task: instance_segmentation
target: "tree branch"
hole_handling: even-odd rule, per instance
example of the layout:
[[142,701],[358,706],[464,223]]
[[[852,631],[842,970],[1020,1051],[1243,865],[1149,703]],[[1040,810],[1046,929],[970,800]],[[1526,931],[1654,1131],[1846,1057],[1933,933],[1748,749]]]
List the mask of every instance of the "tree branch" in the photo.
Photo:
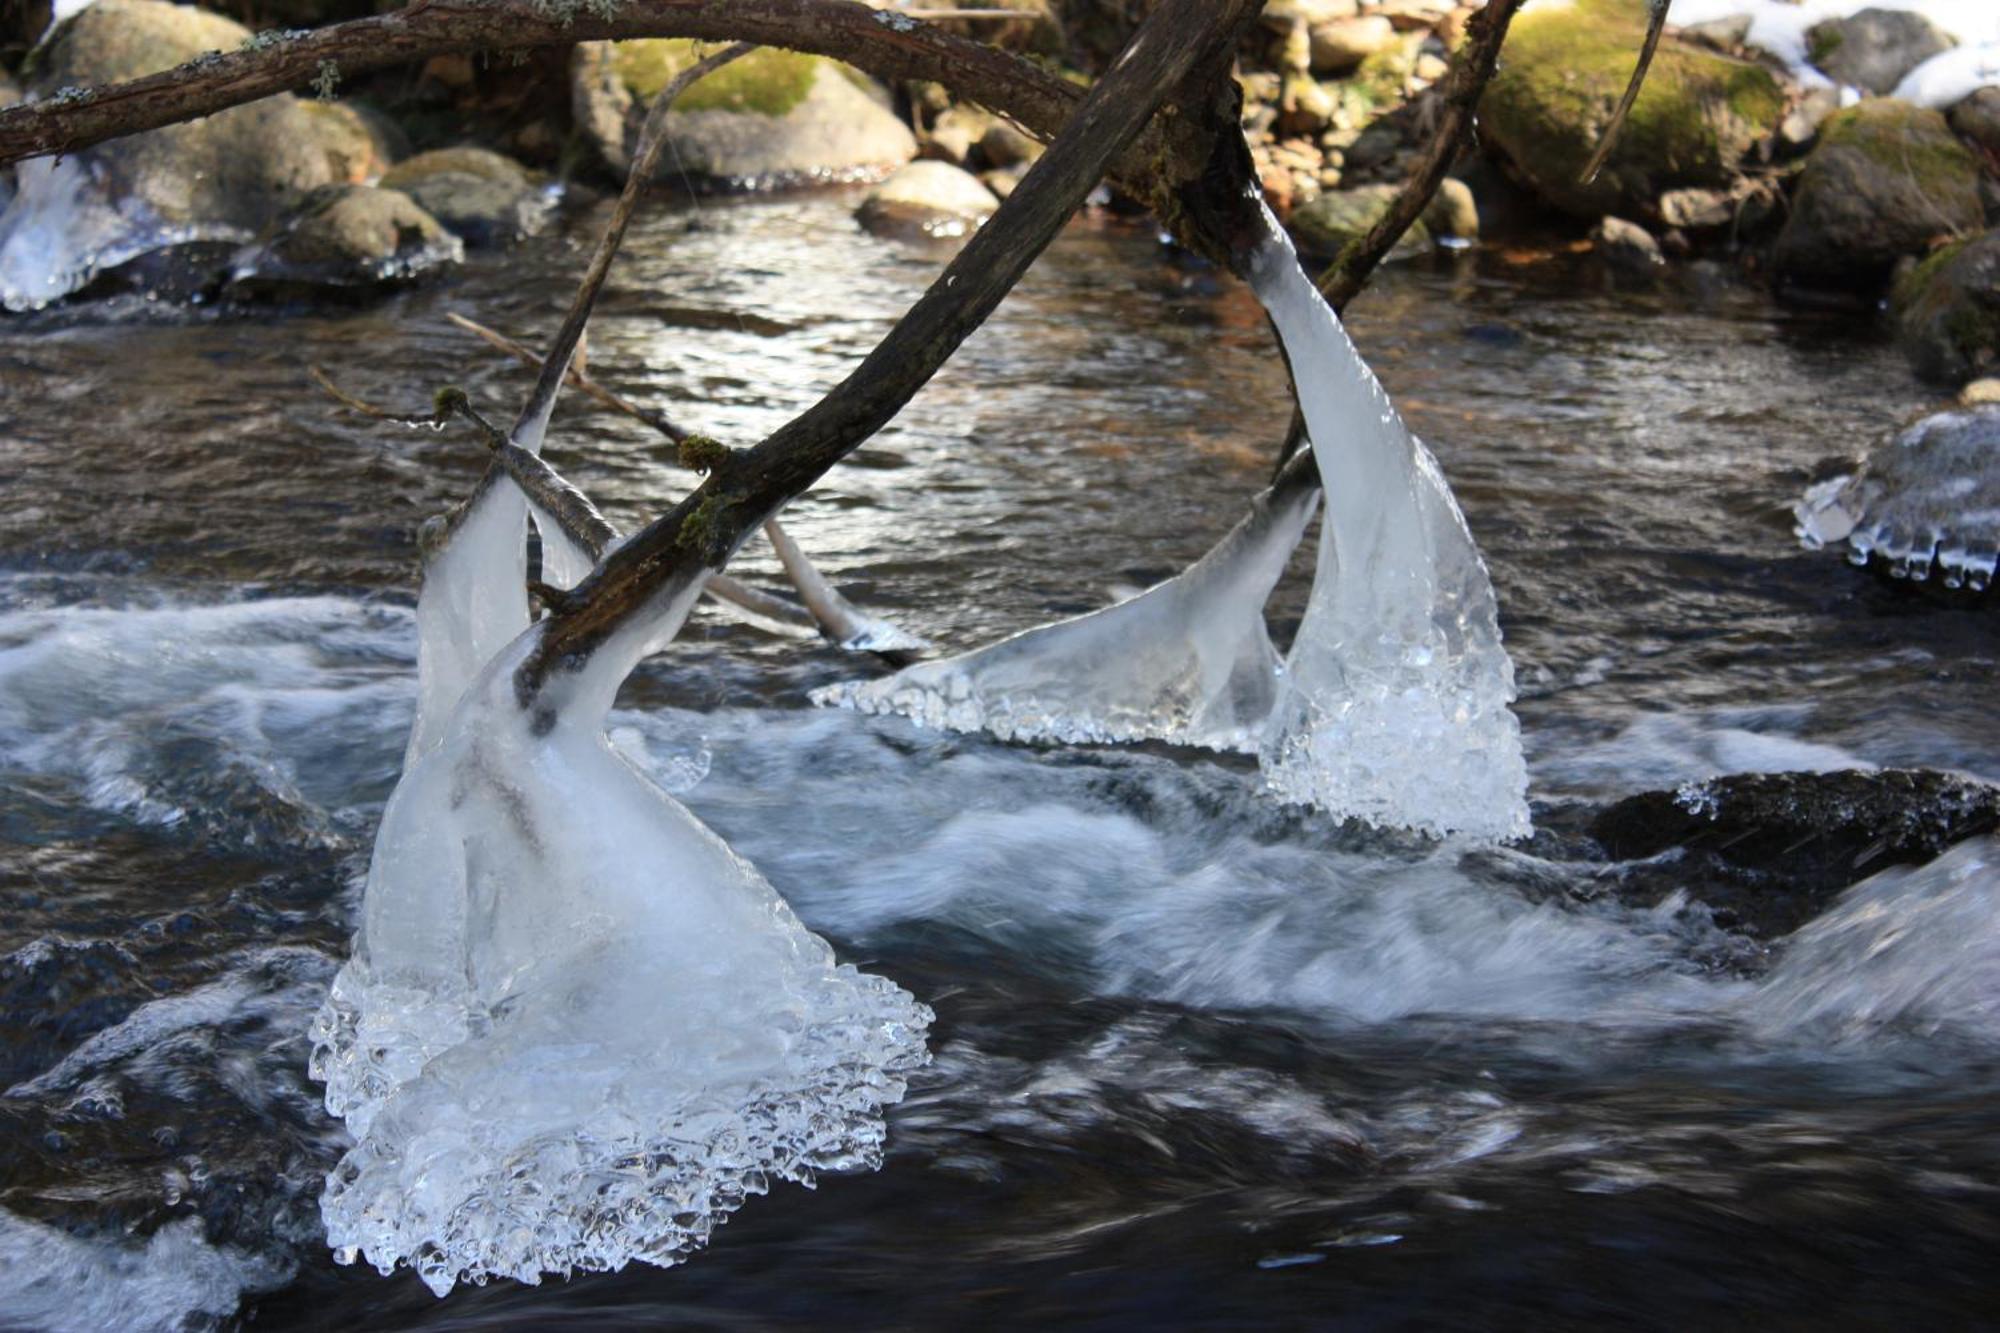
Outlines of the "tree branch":
[[[1233,209],[1251,196],[1227,61],[1241,27],[1257,11],[1257,0],[1162,0],[1015,191],[858,368],[823,399],[749,452],[718,457],[704,486],[609,556],[579,590],[577,605],[552,617],[539,649],[523,666],[516,687],[530,699],[558,664],[582,660],[628,619],[645,611],[655,595],[696,566],[720,568],[748,532],[809,486],[892,417],[990,314],[1102,176],[1108,163],[1131,146],[1163,101],[1178,90],[1174,118],[1189,121],[1224,163],[1220,174],[1235,173]],[[1189,201],[1197,205],[1222,182],[1204,178]]]

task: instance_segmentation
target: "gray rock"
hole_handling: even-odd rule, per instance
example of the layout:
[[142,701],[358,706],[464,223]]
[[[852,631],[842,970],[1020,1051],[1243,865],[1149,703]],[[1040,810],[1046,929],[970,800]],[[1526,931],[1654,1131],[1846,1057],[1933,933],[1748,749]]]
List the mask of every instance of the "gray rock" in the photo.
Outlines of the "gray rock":
[[965,166],[987,132],[997,122],[991,114],[971,106],[952,106],[939,114],[924,137],[920,153],[923,157],[946,161],[957,166]]
[[462,146],[425,152],[395,165],[379,179],[384,188],[402,191],[450,231],[476,248],[502,245],[539,231],[554,203],[551,193],[533,174],[503,155],[478,147]]
[[1889,99],[1870,99],[1830,117],[1798,179],[1790,214],[1775,246],[1774,265],[1782,278],[1805,285],[1878,289],[1899,257],[1924,253],[1938,237],[1976,233],[1984,225],[1976,158],[1951,132],[1941,113]]
[[1901,346],[1920,376],[1956,385],[2000,365],[2000,232],[1990,232],[1973,240],[1948,246],[1903,276],[1895,284],[1892,304]]
[[1736,15],[1680,26],[1681,35],[1723,51],[1735,51],[1742,47],[1754,21],[1749,15]]
[[308,99],[299,104],[301,110],[314,122],[337,181],[359,184],[375,180],[408,152],[408,142],[397,127],[380,114],[344,101]]
[[1290,31],[1295,24],[1303,23],[1308,27],[1355,16],[1360,12],[1359,0],[1270,0],[1259,13],[1260,22],[1271,31],[1281,33]]
[[856,212],[863,226],[879,234],[916,235],[942,239],[967,235],[999,206],[995,194],[968,172],[940,161],[922,160],[907,164],[871,190]]
[[[879,101],[866,77],[824,58],[765,48],[722,68],[687,90],[669,114],[659,177],[677,182],[682,172],[734,187],[837,182],[862,178],[909,161],[918,151],[912,131]],[[580,43],[572,63],[572,102],[576,121],[615,175],[625,174],[646,104],[678,71],[697,59],[693,43],[672,39],[643,39],[624,43]]]
[[1929,58],[1955,46],[1957,41],[1922,15],[1911,11],[1869,8],[1845,18],[1826,20],[1812,27],[1807,34],[1808,55],[1813,64],[1838,83],[1881,95],[1892,92],[1905,75]]
[[[1333,257],[1349,242],[1367,233],[1388,211],[1400,191],[1397,186],[1375,185],[1327,192],[1294,208],[1287,222],[1301,247],[1316,256]],[[1463,182],[1447,177],[1423,215],[1405,232],[1392,254],[1401,256],[1424,248],[1440,237],[1469,241],[1478,238],[1478,213],[1471,191]]]
[[2000,162],[2000,87],[1986,87],[1978,90],[1952,107],[1948,114],[1948,121],[1953,130],[1990,155],[1995,162]]
[[462,243],[400,190],[345,184],[316,192],[264,242],[241,258],[234,288],[249,295],[286,296],[395,286],[412,282],[462,258]]
[[1596,252],[1611,267],[1627,273],[1650,274],[1657,272],[1666,262],[1658,242],[1645,228],[1623,219],[1608,216],[1600,220],[1590,236]]
[[1670,227],[1700,230],[1729,226],[1736,218],[1736,201],[1731,195],[1717,190],[1683,189],[1665,192],[1659,199],[1658,212],[1661,222]]
[[[151,253],[200,242],[237,244],[259,235],[311,190],[335,181],[326,133],[294,98],[278,95],[199,120],[105,143],[59,160],[39,159],[18,173],[19,191],[0,221],[0,303],[15,309],[37,306],[75,292],[105,270]],[[159,0],[101,0],[61,25],[46,48],[31,90],[42,98],[62,95],[61,90],[132,79],[170,67],[207,52],[236,50],[250,35],[245,28],[217,16]]]
[[1320,75],[1343,75],[1353,72],[1369,56],[1396,46],[1399,40],[1396,30],[1387,17],[1372,15],[1337,19],[1317,24],[1308,28],[1310,69]]
[[[1637,863],[1617,890],[1621,897],[1652,898],[1699,884],[1698,896],[1717,913],[1718,924],[1768,939],[1787,934],[1819,913],[1842,889],[1891,865],[1925,863],[1959,840],[1991,832],[2000,821],[2000,787],[1934,770],[1894,770],[1741,774],[1627,798],[1600,812],[1588,827],[1591,837],[1613,858]],[[1679,854],[1663,874],[1647,863],[1671,850]]]
[[979,141],[980,154],[989,168],[1002,169],[1030,164],[1040,158],[1046,150],[1045,145],[1010,122],[996,119],[987,129]]

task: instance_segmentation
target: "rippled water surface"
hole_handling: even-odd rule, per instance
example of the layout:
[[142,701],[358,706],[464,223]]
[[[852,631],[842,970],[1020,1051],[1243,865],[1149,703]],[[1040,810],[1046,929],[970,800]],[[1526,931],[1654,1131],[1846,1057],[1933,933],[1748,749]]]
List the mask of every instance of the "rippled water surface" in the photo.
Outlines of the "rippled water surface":
[[[1946,974],[1891,948],[1848,989],[1919,997],[1895,1022],[1828,1020],[1853,995],[1707,918],[1698,877],[1656,908],[1622,903],[1560,837],[1478,854],[1344,829],[1269,803],[1244,763],[1156,748],[1033,750],[806,708],[805,693],[872,663],[707,612],[629,688],[615,738],[765,871],[811,926],[937,1008],[933,1063],[895,1114],[887,1169],[754,1201],[688,1266],[431,1296],[414,1278],[334,1266],[318,1231],[318,1184],[345,1141],[305,1076],[304,1026],[345,950],[373,823],[396,774],[413,698],[412,529],[464,491],[485,460],[472,439],[374,422],[333,403],[307,376],[318,365],[350,395],[409,412],[453,382],[500,416],[528,381],[444,319],[452,311],[536,340],[553,328],[593,229],[591,216],[437,287],[352,313],[196,313],[100,304],[0,324],[0,1326],[99,1328],[241,1321],[258,1327],[1143,1325],[1638,1326],[2000,1322],[2000,1030],[1987,997],[2000,917],[1968,896]],[[1823,460],[1866,448],[1931,401],[1880,339],[1695,271],[1654,292],[1614,292],[1580,259],[1499,252],[1388,272],[1352,311],[1357,340],[1448,472],[1491,566],[1519,679],[1539,818],[1721,772],[1923,763],[2000,779],[1993,618],[1912,597],[1792,540],[1787,507]],[[1238,284],[1165,261],[1145,228],[1082,220],[906,413],[790,511],[792,531],[848,596],[951,649],[1094,605],[1179,569],[1233,522],[1264,476],[1288,406],[1263,316]],[[592,373],[710,435],[750,443],[835,383],[919,291],[943,256],[860,235],[840,194],[661,209],[636,227],[591,338]],[[548,456],[628,526],[684,491],[669,450],[643,427],[574,399],[559,410]],[[1304,607],[1309,547],[1273,602],[1281,640]],[[738,571],[768,583],[776,562],[754,547]]]

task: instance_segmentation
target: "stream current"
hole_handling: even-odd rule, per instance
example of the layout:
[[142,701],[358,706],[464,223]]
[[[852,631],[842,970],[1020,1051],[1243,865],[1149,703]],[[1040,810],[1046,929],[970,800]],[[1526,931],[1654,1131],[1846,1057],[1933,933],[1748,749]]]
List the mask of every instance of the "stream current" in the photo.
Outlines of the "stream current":
[[[454,280],[353,313],[190,315],[131,299],[0,321],[0,1288],[0,1327],[894,1326],[1011,1323],[1448,1327],[1910,1322],[1959,1327],[2000,1321],[2000,1032],[1988,1003],[1867,1023],[1823,1021],[1924,982],[1922,949],[1884,949],[1880,972],[1808,966],[1787,992],[1785,951],[1716,928],[1696,879],[1656,909],[1620,905],[1549,838],[1480,853],[1343,827],[1262,796],[1253,761],[1155,746],[1034,749],[805,706],[807,692],[866,670],[866,659],[734,622],[708,606],[626,687],[612,737],[764,873],[814,932],[935,1009],[931,1064],[892,1111],[885,1169],[751,1201],[689,1265],[433,1296],[413,1277],[333,1264],[317,1197],[347,1138],[306,1076],[307,1024],[345,953],[374,826],[400,765],[415,696],[412,529],[467,490],[485,461],[475,441],[360,419],[311,384],[310,364],[362,399],[415,412],[447,381],[505,417],[529,380],[443,320],[452,311],[536,341],[557,321],[596,225],[590,215]],[[1913,598],[1792,539],[1788,506],[1823,460],[1859,453],[1932,402],[1886,342],[1691,269],[1662,290],[1615,293],[1579,258],[1499,249],[1386,271],[1351,311],[1355,340],[1450,477],[1497,588],[1538,817],[1720,773],[1922,763],[2000,779],[1992,616]],[[1239,284],[1162,260],[1147,228],[1090,218],[1076,224],[901,418],[787,512],[787,526],[845,594],[952,651],[1095,606],[1179,570],[1235,522],[1264,479],[1288,409],[1268,326]],[[652,210],[635,225],[592,332],[593,374],[725,441],[756,440],[835,383],[927,282],[941,256],[864,236],[835,193]],[[546,455],[630,528],[686,487],[662,441],[572,395],[558,410]],[[1289,642],[1310,587],[1311,536],[1272,601],[1273,637]],[[2000,918],[1960,893],[1953,940],[2000,939]],[[733,571],[769,583],[777,563],[758,543]],[[1993,967],[1974,947],[1952,975]]]

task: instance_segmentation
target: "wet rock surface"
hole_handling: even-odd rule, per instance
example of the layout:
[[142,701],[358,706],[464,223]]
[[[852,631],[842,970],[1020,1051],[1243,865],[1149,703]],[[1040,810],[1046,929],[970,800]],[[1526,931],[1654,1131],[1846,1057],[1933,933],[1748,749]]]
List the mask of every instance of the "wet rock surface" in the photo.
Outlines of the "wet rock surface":
[[980,179],[962,169],[940,161],[922,160],[907,164],[869,192],[857,210],[857,217],[868,230],[887,235],[913,234],[939,239],[966,235],[998,208],[998,198]]
[[1895,286],[1893,305],[1899,340],[1913,366],[1923,377],[1956,385],[1990,370],[2000,359],[2000,232],[1989,232],[1975,239],[1947,246],[1900,279]]
[[1899,257],[1924,253],[1937,238],[1976,233],[1983,225],[1978,163],[1938,112],[1887,99],[1875,99],[1840,112],[1828,119],[1799,179],[1788,218],[1777,242],[1773,263],[1783,279],[1811,286],[1878,288]]
[[538,232],[550,213],[554,198],[535,176],[507,157],[480,147],[461,146],[425,152],[397,164],[381,176],[381,186],[406,193],[418,206],[469,245],[483,247],[502,245]]
[[1927,768],[1874,771],[1740,774],[1629,797],[1594,815],[1587,833],[1616,860],[1631,862],[1667,857],[1667,864],[1628,866],[1616,892],[1651,903],[1693,883],[1692,895],[1716,910],[1719,924],[1771,940],[1809,921],[1846,887],[1888,866],[1925,862],[1958,841],[1993,831],[2000,823],[2000,786]]
[[244,256],[232,289],[244,295],[280,297],[326,295],[407,284],[461,259],[461,242],[408,195],[393,189],[348,184],[317,192],[277,233]]

